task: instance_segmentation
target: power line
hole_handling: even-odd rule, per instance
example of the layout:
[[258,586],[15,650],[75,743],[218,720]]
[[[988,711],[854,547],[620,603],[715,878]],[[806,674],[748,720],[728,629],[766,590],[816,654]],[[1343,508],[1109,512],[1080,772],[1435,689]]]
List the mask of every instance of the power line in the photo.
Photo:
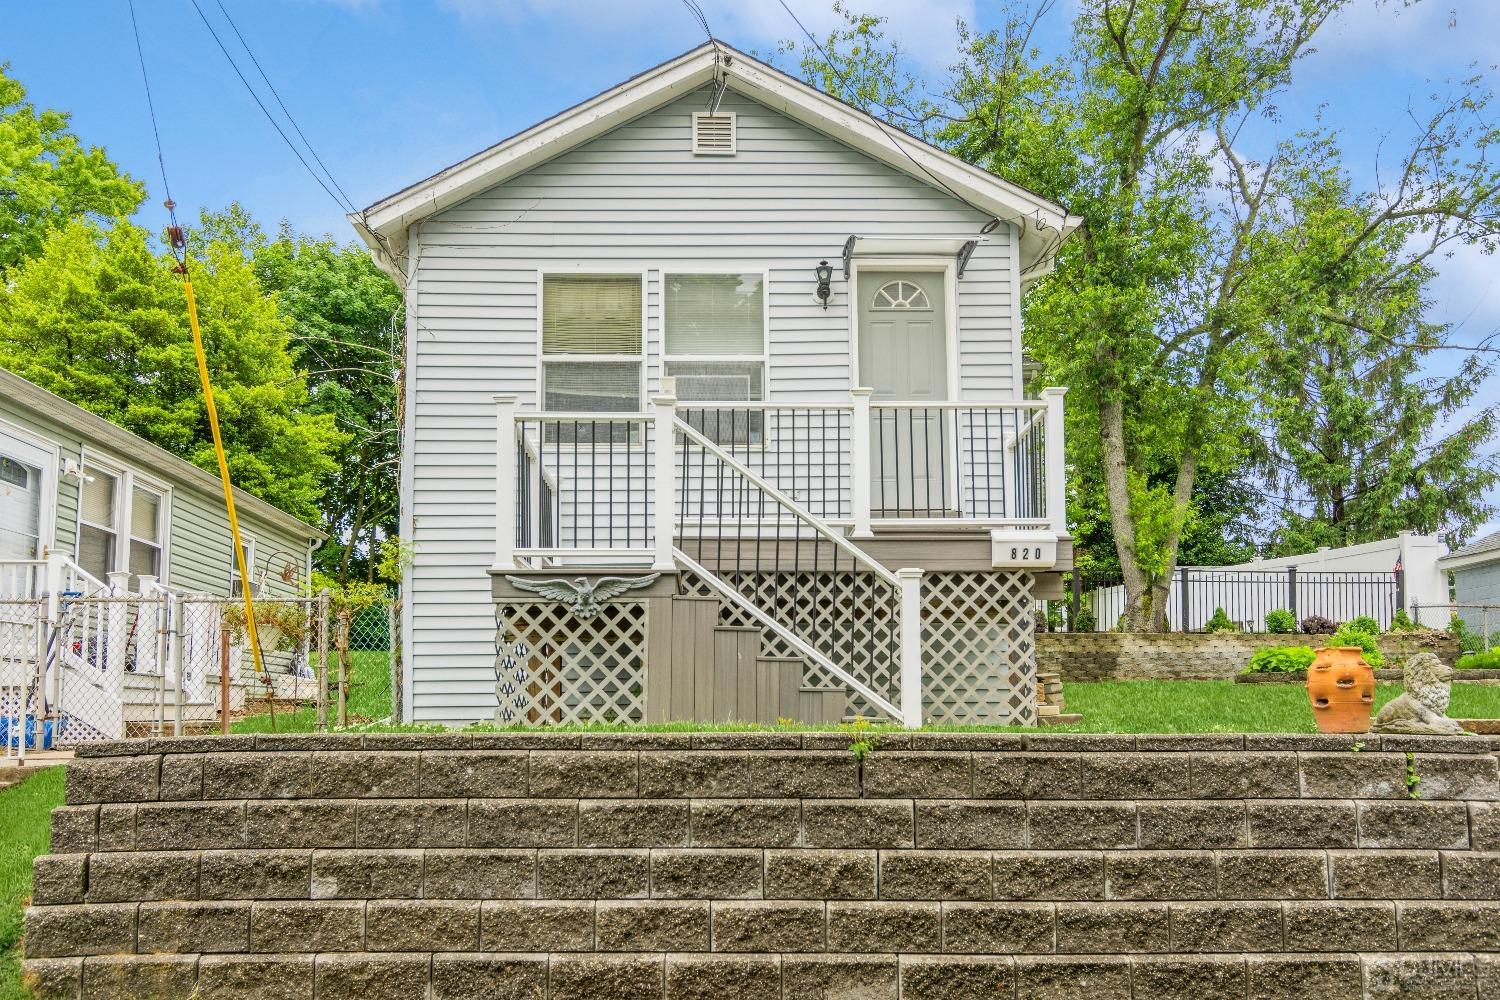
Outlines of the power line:
[[172,199],[168,182],[160,134],[140,36],[134,0],[127,0],[148,108],[166,200],[170,203]]
[[315,161],[352,211],[353,201],[321,158],[280,96],[277,90],[225,6],[222,0],[216,0],[217,5],[257,71],[275,99],[280,109]]
[[203,23],[247,91],[270,123],[309,174],[342,211],[358,215],[358,210],[350,203],[340,199],[323,179],[311,166],[305,157],[272,114],[248,80],[196,0],[189,0]]
[[[960,202],[976,212],[990,216],[990,220],[979,230],[981,235],[988,235],[1002,222],[1016,222],[1031,218],[1039,229],[1048,227],[1038,210],[1030,216],[1019,215],[1004,219],[975,204],[956,191],[919,161],[890,130],[887,124],[877,116],[866,113],[893,146],[936,185]],[[823,46],[804,24],[785,0],[777,0],[782,7],[823,58],[830,71],[835,75],[846,92],[853,92],[850,82]],[[1052,252],[1061,241],[1060,236],[1047,251],[1044,257]],[[892,109],[873,101],[890,115]]]

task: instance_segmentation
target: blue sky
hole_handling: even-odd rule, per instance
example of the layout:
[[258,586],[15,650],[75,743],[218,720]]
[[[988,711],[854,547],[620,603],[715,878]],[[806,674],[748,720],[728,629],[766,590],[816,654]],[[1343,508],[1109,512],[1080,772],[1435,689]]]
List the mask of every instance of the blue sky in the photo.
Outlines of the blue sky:
[[[307,135],[357,205],[374,200],[703,40],[702,32],[678,0],[223,0]],[[350,235],[341,212],[303,170],[247,96],[187,0],[136,0],[174,195],[185,213],[238,200],[269,226],[284,218],[300,229]],[[1479,72],[1495,83],[1500,4],[1494,0],[1430,0],[1410,6],[1400,0],[1362,0],[1324,29],[1317,52],[1301,63],[1294,87],[1280,99],[1287,128],[1310,124],[1317,114],[1343,132],[1357,178],[1371,178],[1380,143],[1401,141],[1407,108],[1448,87],[1445,82]],[[0,54],[37,104],[71,111],[76,130],[150,185],[151,199],[140,220],[154,228],[161,223],[161,190],[125,0],[0,0]],[[847,0],[852,8],[889,16],[891,30],[927,75],[940,80],[951,56],[956,18],[984,25],[988,4],[968,0]],[[1432,319],[1458,323],[1457,340],[1471,344],[1500,327],[1500,260],[1466,251],[1442,262]],[[765,52],[799,33],[777,0],[700,0],[716,34],[743,49]],[[787,0],[805,23],[819,34],[836,21],[826,3]],[[216,0],[197,0],[223,31]],[[1062,29],[1072,0],[1061,0],[1053,21]]]

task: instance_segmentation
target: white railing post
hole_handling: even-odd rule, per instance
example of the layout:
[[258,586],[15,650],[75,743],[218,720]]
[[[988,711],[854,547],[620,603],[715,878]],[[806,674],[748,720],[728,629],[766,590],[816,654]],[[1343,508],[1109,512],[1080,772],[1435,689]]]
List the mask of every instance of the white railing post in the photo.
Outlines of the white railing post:
[[496,467],[495,544],[495,569],[501,571],[515,569],[516,497],[517,484],[515,479],[517,463],[516,436],[516,419],[517,397],[513,395],[497,395],[493,397],[497,413]]
[[654,443],[654,521],[653,534],[654,546],[653,569],[657,571],[671,571],[675,566],[673,555],[673,513],[675,505],[675,428],[676,412],[675,379],[663,377],[661,394],[652,398]]
[[1049,387],[1043,389],[1040,394],[1047,408],[1044,432],[1044,463],[1046,512],[1051,530],[1060,536],[1067,534],[1067,522],[1065,506],[1066,474],[1065,470],[1064,397],[1068,390],[1064,387]]
[[853,406],[851,431],[852,441],[852,506],[853,527],[852,538],[873,538],[871,523],[872,515],[871,400],[873,389],[868,387],[853,387],[850,391]]
[[920,728],[924,722],[923,707],[922,644],[921,640],[922,570],[915,568],[902,568],[895,572],[900,588],[900,704],[903,725],[908,728]]

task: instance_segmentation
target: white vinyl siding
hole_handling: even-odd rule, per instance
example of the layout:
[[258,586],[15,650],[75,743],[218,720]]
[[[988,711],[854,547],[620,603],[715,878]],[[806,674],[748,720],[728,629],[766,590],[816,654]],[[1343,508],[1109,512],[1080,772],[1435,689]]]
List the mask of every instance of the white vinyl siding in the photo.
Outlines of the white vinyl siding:
[[[645,396],[658,389],[663,349],[663,282],[667,275],[730,271],[765,274],[766,358],[763,394],[768,401],[849,399],[851,356],[848,290],[839,257],[849,235],[975,237],[988,218],[939,190],[729,90],[720,107],[735,116],[736,156],[694,156],[691,114],[706,107],[707,90],[685,96],[423,222],[413,239],[412,336],[406,523],[416,551],[409,579],[413,712],[417,720],[462,722],[488,718],[494,709],[494,610],[489,595],[494,530],[494,394],[516,394],[523,409],[539,405],[539,274],[644,272]],[[1002,224],[977,247],[957,288],[959,395],[973,399],[1008,399],[1020,395],[1019,351],[1014,341],[1013,228]],[[827,310],[815,296],[815,266],[824,258],[836,266]]]

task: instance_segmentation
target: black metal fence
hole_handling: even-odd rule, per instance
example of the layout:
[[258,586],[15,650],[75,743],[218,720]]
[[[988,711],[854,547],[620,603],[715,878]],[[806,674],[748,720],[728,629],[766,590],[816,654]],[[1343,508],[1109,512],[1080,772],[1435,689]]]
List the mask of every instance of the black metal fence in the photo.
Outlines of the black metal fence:
[[[1383,629],[1389,627],[1397,611],[1406,605],[1405,571],[1300,571],[1295,567],[1267,570],[1195,567],[1179,567],[1172,580],[1166,613],[1170,631],[1203,631],[1220,608],[1237,627],[1250,632],[1266,632],[1266,613],[1280,608],[1289,611],[1299,624],[1308,617],[1319,616],[1340,623],[1362,615],[1375,619]],[[1091,590],[1095,630],[1113,630],[1126,607],[1124,587],[1118,584]],[[1083,595],[1075,595],[1075,608]]]

